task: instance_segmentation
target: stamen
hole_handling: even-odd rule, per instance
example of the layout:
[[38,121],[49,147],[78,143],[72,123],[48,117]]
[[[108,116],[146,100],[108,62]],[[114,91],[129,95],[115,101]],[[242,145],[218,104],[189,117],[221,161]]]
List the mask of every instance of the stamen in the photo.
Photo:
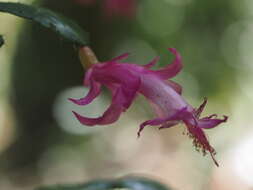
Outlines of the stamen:
[[[196,151],[198,152],[202,152],[203,157],[204,156],[208,154],[206,153],[209,152],[212,158],[212,159],[217,167],[219,166],[218,162],[216,161],[214,157],[216,154],[216,152],[214,148],[210,146],[205,136],[203,137],[205,138],[204,141],[206,140],[206,142],[202,142],[200,138],[200,137],[196,136],[198,135],[193,133],[195,127],[196,129],[196,126],[187,126],[188,132],[187,130],[186,134],[191,140],[192,138],[192,141]],[[182,133],[185,134],[185,133],[186,132]]]

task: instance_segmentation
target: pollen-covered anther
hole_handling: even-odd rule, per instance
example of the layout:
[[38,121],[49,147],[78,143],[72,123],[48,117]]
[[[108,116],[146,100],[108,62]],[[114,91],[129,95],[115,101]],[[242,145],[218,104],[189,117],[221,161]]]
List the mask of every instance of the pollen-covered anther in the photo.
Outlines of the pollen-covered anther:
[[196,151],[198,152],[202,152],[202,154],[204,157],[207,153],[208,150],[211,154],[215,155],[216,154],[214,149],[210,147],[211,148],[209,148],[200,142],[199,139],[197,139],[194,135],[190,134],[189,135],[189,136],[192,140],[193,138],[193,146],[194,146]]

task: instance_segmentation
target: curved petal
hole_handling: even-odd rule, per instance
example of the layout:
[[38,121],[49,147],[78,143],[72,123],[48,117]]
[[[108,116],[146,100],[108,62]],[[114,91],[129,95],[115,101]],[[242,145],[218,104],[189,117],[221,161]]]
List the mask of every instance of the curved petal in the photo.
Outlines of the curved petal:
[[167,123],[169,127],[174,126],[172,125],[176,124],[181,120],[185,119],[185,117],[188,117],[187,107],[185,107],[180,110],[176,111],[172,116],[169,116],[165,118],[156,118],[152,120],[148,120],[144,122],[140,125],[138,133],[137,132],[138,136],[139,137],[142,130],[148,125],[155,126],[160,125],[164,125],[160,127],[161,130],[161,127],[166,126]]
[[82,124],[88,126],[101,125],[105,125],[110,124],[116,121],[117,121],[121,114],[124,110],[124,108],[119,106],[120,105],[112,105],[105,111],[107,112],[104,112],[103,116],[96,118],[90,118],[82,116],[79,114],[73,111],[73,113],[79,121]]
[[89,86],[90,84],[93,72],[93,68],[92,67],[86,71],[85,76],[83,82],[84,86]]
[[182,93],[182,86],[179,84],[171,80],[169,80],[165,82],[179,94],[181,95]]
[[147,126],[149,125],[151,126],[155,126],[163,124],[166,120],[167,119],[161,118],[156,118],[152,120],[148,120],[144,122],[139,126],[139,130],[137,134],[138,136],[139,138],[140,136],[140,134],[143,129]]
[[104,113],[101,117],[95,118],[90,118],[82,116],[75,112],[73,112],[74,114],[80,122],[81,123],[84,125],[92,126],[95,125],[103,125],[110,124],[114,122],[119,118],[121,113],[127,109],[131,104],[136,94],[138,87],[137,89],[137,85],[135,90],[131,89],[130,90],[130,91],[126,88],[122,86],[120,87],[119,87],[115,90],[114,91],[111,105],[109,107]]
[[90,118],[82,116],[77,113],[73,111],[74,114],[81,124],[90,126],[99,125],[103,125],[110,124],[114,122],[118,119],[120,115],[125,109],[123,105],[124,101],[122,101],[122,89],[120,88],[118,88],[112,99],[112,102],[108,109],[107,109],[101,117],[95,118]]
[[216,114],[212,114],[212,115],[202,118],[203,119],[212,119],[213,117],[217,118],[219,116]]
[[124,107],[127,109],[131,104],[136,96],[141,84],[141,82],[140,78],[133,75],[129,72],[128,71],[124,72],[118,72],[120,73],[114,72],[115,77],[117,75],[122,76],[122,78],[125,77],[125,80],[121,81],[113,82],[107,82],[104,84],[112,93],[113,96],[120,88],[121,99],[123,107]]
[[220,124],[221,123],[226,122],[228,118],[227,116],[223,116],[225,117],[222,119],[211,119],[211,118],[213,115],[212,116],[198,120],[198,125],[200,128],[209,129],[213,128]]
[[165,80],[166,79],[167,79],[171,78],[175,76],[181,71],[182,67],[182,63],[180,54],[176,51],[177,50],[173,48],[169,48],[169,51],[173,54],[175,55],[175,59],[173,60],[172,64],[170,64],[166,67],[163,69],[155,71],[154,72],[159,75],[159,77]]
[[132,103],[135,98],[135,97],[137,94],[138,86],[137,88],[127,89],[127,87],[121,87],[122,89],[123,96],[122,94],[122,96],[124,100],[123,106],[127,109]]
[[200,105],[198,109],[194,111],[194,116],[195,114],[196,118],[198,118],[202,115],[201,114],[205,107],[207,103],[207,99],[205,96],[203,103]]
[[100,93],[101,91],[101,84],[92,80],[91,82],[91,86],[89,91],[87,95],[84,98],[78,99],[69,98],[69,100],[78,105],[86,105],[93,101]]
[[149,69],[150,68],[152,67],[159,61],[160,57],[158,56],[156,57],[152,60],[150,61],[152,62],[147,63],[149,64],[144,65],[144,67]]
[[168,121],[160,127],[159,126],[159,131],[161,129],[170,128],[180,123],[180,121],[176,120],[171,120],[173,121]]

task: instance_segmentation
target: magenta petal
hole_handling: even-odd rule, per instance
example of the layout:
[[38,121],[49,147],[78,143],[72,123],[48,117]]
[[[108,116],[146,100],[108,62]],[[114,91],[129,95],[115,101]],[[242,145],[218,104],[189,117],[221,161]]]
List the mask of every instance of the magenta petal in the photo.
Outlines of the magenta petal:
[[140,125],[138,133],[138,137],[139,137],[142,130],[148,125],[154,126],[161,125],[163,125],[160,127],[170,126],[170,127],[174,126],[171,124],[176,124],[180,121],[179,120],[187,119],[189,117],[188,115],[187,108],[185,107],[180,110],[176,111],[172,116],[169,116],[165,118],[156,118],[152,120],[149,120],[144,122]]
[[118,105],[112,105],[106,110],[108,111],[104,112],[103,116],[96,118],[90,118],[82,116],[77,113],[73,111],[73,113],[79,121],[82,124],[87,126],[102,125],[110,124],[118,120],[119,117],[122,112],[123,110],[124,112],[124,108]]
[[93,74],[93,69],[91,68],[87,70],[85,74],[84,81],[83,82],[84,86],[89,86],[90,85],[90,81],[93,79],[91,79]]
[[86,96],[84,98],[78,99],[69,98],[69,100],[78,105],[85,105],[90,103],[91,102],[100,94],[101,84],[94,81],[92,81],[91,84],[90,90]]
[[130,106],[136,96],[140,86],[141,82],[140,78],[132,76],[131,73],[126,72],[124,73],[115,73],[115,75],[119,75],[126,78],[126,84],[121,83],[120,87],[117,83],[113,83],[105,84],[110,90],[113,94],[117,93],[118,95],[118,103],[119,103],[126,109]]
[[205,119],[212,119],[214,116],[215,118],[219,116],[216,114],[212,114],[212,115],[202,118],[202,120]]
[[174,121],[168,121],[160,127],[159,126],[159,131],[161,129],[170,128],[178,124],[179,124],[180,121],[176,120],[172,120]]
[[119,119],[120,114],[124,111],[124,108],[120,105],[115,104],[111,104],[110,106],[104,113],[101,117],[95,118],[91,118],[85,117],[80,115],[75,112],[73,112],[74,114],[81,124],[89,126],[99,125],[103,125],[110,124],[114,122]]
[[226,122],[228,118],[227,115],[226,117],[225,115],[223,119],[210,119],[210,117],[205,118],[198,120],[198,125],[200,128],[209,129],[213,128],[220,124],[221,123]]
[[150,61],[149,63],[144,65],[144,67],[149,69],[150,68],[152,67],[159,61],[160,57],[158,56],[156,57],[152,60],[151,59],[151,63]]
[[160,108],[162,107],[160,107],[156,104],[149,100],[150,105],[154,111],[156,115],[160,118],[162,118],[166,117],[166,113]]
[[139,138],[140,136],[140,134],[143,129],[148,125],[154,126],[163,124],[166,120],[161,118],[156,118],[152,120],[148,120],[144,122],[140,125],[138,133],[137,134]]
[[177,93],[181,95],[182,93],[182,89],[181,85],[171,80],[166,81],[167,85],[168,83],[170,87],[174,89]]
[[207,98],[204,98],[204,100],[202,104],[201,104],[197,110],[196,109],[194,113],[197,118],[198,118],[202,115],[201,114],[205,107],[207,103]]
[[126,110],[126,109],[129,104],[129,103],[133,100],[128,97],[124,96],[126,95],[123,88],[119,87],[115,92],[115,93],[113,96],[111,105],[109,107],[104,113],[101,117],[95,118],[91,118],[85,117],[80,115],[75,112],[73,112],[74,114],[80,122],[81,123],[84,125],[92,126],[95,125],[103,125],[110,124],[114,122],[118,119],[122,112]]
[[176,51],[177,50],[173,48],[169,48],[169,51],[175,55],[175,59],[173,60],[172,64],[170,64],[166,67],[163,69],[155,71],[154,72],[159,75],[163,80],[171,78],[175,76],[181,71],[182,67],[182,63],[180,54]]

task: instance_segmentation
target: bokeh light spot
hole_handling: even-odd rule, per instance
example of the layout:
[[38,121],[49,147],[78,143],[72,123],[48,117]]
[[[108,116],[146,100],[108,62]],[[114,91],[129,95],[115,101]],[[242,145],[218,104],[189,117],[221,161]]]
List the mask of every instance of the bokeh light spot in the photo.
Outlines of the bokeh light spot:
[[80,98],[85,96],[88,92],[88,88],[86,88],[81,86],[79,87],[75,87],[67,89],[59,94],[55,101],[53,111],[54,116],[59,125],[63,130],[73,134],[79,134],[77,135],[88,134],[96,131],[101,127],[88,127],[81,124],[79,122],[72,113],[72,111],[75,111],[80,114],[89,117],[98,117],[103,113],[106,108],[107,104],[105,96],[101,95],[94,100],[91,104],[84,106],[79,106],[74,104],[67,99],[70,98]]
[[184,20],[184,8],[177,6],[175,6],[166,2],[163,0],[156,1],[152,0],[145,0],[140,3],[140,9],[137,16],[138,21],[144,30],[150,35],[157,37],[163,38],[174,32],[175,32],[181,27]]

